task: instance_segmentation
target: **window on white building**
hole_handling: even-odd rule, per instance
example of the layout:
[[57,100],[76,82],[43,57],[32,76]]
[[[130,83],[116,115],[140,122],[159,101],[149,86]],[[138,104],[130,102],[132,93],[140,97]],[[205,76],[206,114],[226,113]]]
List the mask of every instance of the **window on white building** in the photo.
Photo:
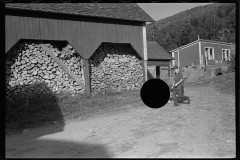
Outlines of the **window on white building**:
[[230,49],[222,49],[222,61],[225,61],[230,60]]
[[214,54],[214,48],[210,47],[205,47],[205,56],[206,56],[208,60],[214,60],[215,59]]

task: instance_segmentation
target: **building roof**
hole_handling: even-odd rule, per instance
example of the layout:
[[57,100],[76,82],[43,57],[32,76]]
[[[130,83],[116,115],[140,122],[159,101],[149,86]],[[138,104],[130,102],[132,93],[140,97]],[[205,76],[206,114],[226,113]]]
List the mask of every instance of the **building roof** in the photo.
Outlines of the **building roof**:
[[136,21],[149,22],[153,22],[154,20],[142,9],[135,3],[6,3],[5,6],[6,8],[15,9],[27,10],[34,11],[39,11],[57,13],[76,15],[87,16],[99,17],[108,18],[119,19]]
[[198,39],[198,40],[192,42],[177,48],[170,51],[171,52],[177,51],[188,47],[197,43],[200,41],[200,42],[211,43],[223,45],[227,45],[231,46],[236,44],[232,43],[223,42],[208,40],[202,39]]
[[163,48],[155,41],[147,41],[147,47],[148,59],[157,60],[173,60],[174,58]]

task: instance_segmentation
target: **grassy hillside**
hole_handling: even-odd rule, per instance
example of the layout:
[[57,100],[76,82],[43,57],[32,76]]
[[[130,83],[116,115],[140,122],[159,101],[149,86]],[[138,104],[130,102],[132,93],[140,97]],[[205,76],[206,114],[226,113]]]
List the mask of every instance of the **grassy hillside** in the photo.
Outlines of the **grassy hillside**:
[[221,75],[213,78],[200,81],[196,82],[194,82],[186,84],[186,86],[196,86],[207,87],[211,87],[216,89],[216,91],[227,94],[235,95],[235,72],[233,72],[225,75]]
[[[235,43],[236,17],[236,5],[233,3],[215,3],[210,5],[200,6],[186,10],[172,16],[168,17],[147,25],[147,38],[150,42],[150,40],[155,40],[163,47],[168,51],[176,48],[191,42],[197,39],[197,35],[200,35],[200,38],[204,39]],[[152,38],[154,34],[155,39]]]

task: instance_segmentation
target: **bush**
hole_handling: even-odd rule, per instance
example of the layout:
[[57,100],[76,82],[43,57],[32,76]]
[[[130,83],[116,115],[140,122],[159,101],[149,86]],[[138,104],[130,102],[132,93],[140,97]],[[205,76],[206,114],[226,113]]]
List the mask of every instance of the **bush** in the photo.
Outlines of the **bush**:
[[214,75],[216,76],[224,74],[223,73],[222,68],[220,67],[214,69]]
[[227,61],[228,68],[227,71],[228,73],[235,72],[235,54],[231,54],[230,60]]

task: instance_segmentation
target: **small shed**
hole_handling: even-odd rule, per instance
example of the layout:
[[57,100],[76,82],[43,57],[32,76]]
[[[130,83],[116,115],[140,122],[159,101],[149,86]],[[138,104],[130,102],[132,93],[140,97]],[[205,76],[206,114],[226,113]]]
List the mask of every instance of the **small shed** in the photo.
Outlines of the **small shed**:
[[148,70],[148,78],[150,79],[155,78],[159,78],[161,79],[170,77],[170,61],[175,59],[162,47],[155,41],[147,41],[148,60],[148,61],[147,60]]
[[223,42],[208,40],[198,38],[198,40],[177,48],[170,51],[175,59],[174,61],[173,59],[172,65],[174,65],[184,67],[192,66],[192,65],[201,67],[202,68],[207,66],[220,65],[226,63],[226,60],[229,60],[232,52],[233,48],[235,48],[235,44]]
[[[146,29],[146,22],[153,22],[154,20],[143,10],[136,3],[46,3],[6,3],[5,8],[5,52],[9,51],[19,40],[31,40],[66,41],[73,47],[83,60],[82,64],[84,77],[83,75],[85,89],[89,94],[91,91],[90,62],[91,57],[102,43],[123,44],[128,44],[140,58],[141,63],[137,63],[142,66],[143,77],[142,75],[143,81],[147,81],[147,52]],[[99,52],[95,54],[101,54]]]

